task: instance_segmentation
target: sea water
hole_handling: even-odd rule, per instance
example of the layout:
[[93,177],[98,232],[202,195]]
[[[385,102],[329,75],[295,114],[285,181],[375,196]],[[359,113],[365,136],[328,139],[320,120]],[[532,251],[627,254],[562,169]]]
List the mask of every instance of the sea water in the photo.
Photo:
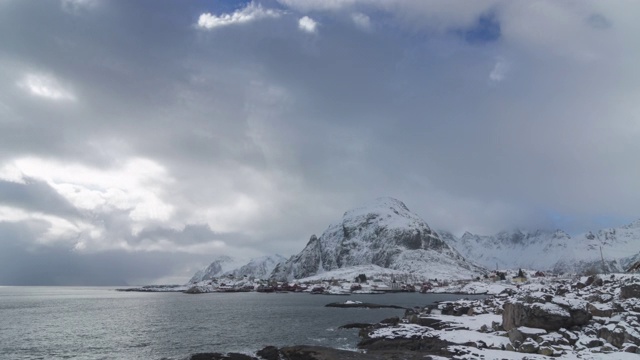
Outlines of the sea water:
[[242,352],[251,354],[267,345],[317,345],[356,350],[358,329],[342,330],[340,326],[349,323],[373,323],[392,316],[402,316],[405,311],[397,309],[350,309],[324,307],[327,303],[351,300],[409,307],[426,305],[436,301],[457,299],[461,296],[406,293],[375,295],[328,296],[302,293],[215,293],[192,295],[180,293],[151,293],[119,292],[112,288],[80,287],[0,287],[0,359],[183,359],[196,352]]

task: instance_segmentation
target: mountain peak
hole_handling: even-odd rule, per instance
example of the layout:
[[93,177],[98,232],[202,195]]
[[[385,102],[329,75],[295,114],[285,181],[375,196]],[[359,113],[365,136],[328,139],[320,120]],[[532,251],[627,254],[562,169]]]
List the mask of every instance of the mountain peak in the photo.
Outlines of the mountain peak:
[[370,225],[375,224],[378,226],[388,228],[399,228],[414,227],[418,224],[425,227],[430,230],[427,224],[419,217],[410,211],[402,201],[389,197],[382,197],[374,200],[363,205],[352,209],[344,213],[342,221],[343,227],[361,227],[364,225]]
[[232,266],[236,260],[228,256],[224,255],[219,255],[221,256],[216,256],[209,266],[206,268],[197,272],[190,280],[191,284],[205,280],[211,279],[234,267]]
[[349,214],[355,215],[360,213],[367,212],[377,212],[398,211],[407,212],[409,211],[405,204],[401,201],[397,199],[390,197],[380,197],[366,203],[358,207],[356,207],[344,213],[345,218]]
[[454,277],[471,276],[481,270],[464,262],[456,251],[451,249],[422,219],[408,209],[405,204],[395,198],[383,197],[374,200],[364,205],[345,212],[341,221],[332,225],[318,238],[312,238],[302,251],[277,268],[272,277],[280,279],[303,278],[323,272],[341,268],[373,264],[385,268],[411,272],[439,274],[435,277]]

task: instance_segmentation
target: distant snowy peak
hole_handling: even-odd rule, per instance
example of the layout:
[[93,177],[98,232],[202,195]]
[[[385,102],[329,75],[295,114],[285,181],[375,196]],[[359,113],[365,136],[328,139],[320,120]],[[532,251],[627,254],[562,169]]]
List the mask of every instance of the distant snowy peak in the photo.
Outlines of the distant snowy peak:
[[491,236],[476,235],[467,232],[459,238],[447,233],[448,242],[464,256],[484,266],[491,268],[495,266],[502,268],[525,268],[566,272],[581,272],[591,268],[601,269],[604,258],[606,271],[621,271],[640,251],[640,219],[628,225],[617,228],[609,228],[572,237],[562,230],[549,231],[539,230],[531,232],[522,230],[504,231]]
[[189,283],[195,283],[223,276],[230,275],[237,278],[246,276],[261,279],[267,279],[278,263],[286,261],[285,257],[277,255],[264,256],[251,259],[249,262],[241,266],[239,260],[226,256],[219,256],[206,268],[197,272],[191,279]]
[[278,264],[287,260],[286,258],[277,254],[276,255],[266,256],[251,259],[248,263],[234,270],[228,272],[226,273],[232,275],[237,278],[245,276],[260,279],[267,279]]
[[640,229],[640,219],[638,219],[634,221],[633,222],[622,227],[624,229]]
[[380,267],[424,274],[430,274],[434,277],[460,278],[473,276],[482,270],[465,261],[459,253],[450,247],[419,217],[410,211],[402,201],[391,198],[379,198],[368,204],[345,212],[341,221],[330,225],[320,237],[312,236],[304,249],[276,268],[272,276],[278,279],[297,279],[311,276],[332,270],[364,265],[376,265]]
[[225,272],[230,270],[234,268],[237,261],[232,258],[228,256],[217,256],[211,263],[208,267],[204,269],[197,272],[190,280],[191,283],[194,283],[202,281],[211,279],[217,277],[221,275]]

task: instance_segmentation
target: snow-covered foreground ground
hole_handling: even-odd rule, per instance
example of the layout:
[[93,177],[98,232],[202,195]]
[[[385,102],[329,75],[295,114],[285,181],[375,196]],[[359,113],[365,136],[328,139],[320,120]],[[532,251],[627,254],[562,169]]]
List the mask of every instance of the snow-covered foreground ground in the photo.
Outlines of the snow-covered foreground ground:
[[[479,290],[493,292],[502,289],[499,294],[483,300],[446,302],[409,313],[397,324],[378,324],[367,330],[365,338],[367,342],[392,343],[409,339],[416,342],[441,339],[447,342],[448,358],[461,359],[609,359],[640,359],[640,275],[614,274],[568,280],[540,278],[516,286],[491,284],[480,282],[469,283],[459,289]],[[437,359],[446,357],[432,356]]]

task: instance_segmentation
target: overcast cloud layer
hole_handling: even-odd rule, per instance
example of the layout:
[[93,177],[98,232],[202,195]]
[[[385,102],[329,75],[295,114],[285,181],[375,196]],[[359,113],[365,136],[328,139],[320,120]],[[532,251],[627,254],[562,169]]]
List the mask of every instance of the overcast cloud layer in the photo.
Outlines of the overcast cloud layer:
[[276,253],[288,256],[301,250],[311,234],[319,234],[348,209],[380,196],[397,197],[436,229],[487,234],[510,228],[562,228],[573,233],[623,224],[640,217],[640,45],[639,3],[627,1],[558,1],[289,0],[241,2],[198,1],[0,0],[0,284],[105,284],[182,282],[217,255],[244,258]]

